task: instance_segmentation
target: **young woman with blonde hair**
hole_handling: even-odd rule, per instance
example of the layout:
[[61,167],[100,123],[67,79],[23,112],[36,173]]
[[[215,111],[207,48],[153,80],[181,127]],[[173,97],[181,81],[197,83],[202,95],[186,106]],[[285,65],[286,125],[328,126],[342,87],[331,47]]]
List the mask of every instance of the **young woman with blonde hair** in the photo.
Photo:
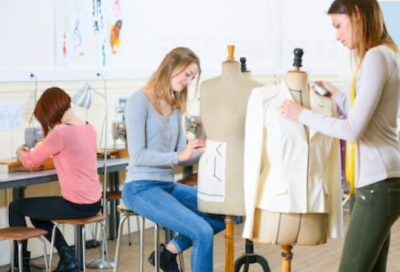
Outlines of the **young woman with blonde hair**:
[[[180,184],[174,183],[174,166],[194,160],[204,151],[205,144],[203,140],[195,139],[187,143],[181,123],[181,115],[185,112],[189,86],[200,73],[200,60],[189,48],[178,47],[168,53],[144,89],[134,92],[128,100],[126,108],[126,115],[127,135],[130,160],[127,179],[123,191],[123,201],[129,208],[148,219],[172,231],[179,233],[177,237],[161,248],[160,265],[163,270],[174,272],[179,271],[176,259],[176,255],[193,245],[192,258],[192,271],[201,272],[213,272],[213,235],[226,227],[222,217],[208,215],[198,211],[197,204],[197,192],[195,188]],[[149,258],[150,263],[154,264],[154,253]]]

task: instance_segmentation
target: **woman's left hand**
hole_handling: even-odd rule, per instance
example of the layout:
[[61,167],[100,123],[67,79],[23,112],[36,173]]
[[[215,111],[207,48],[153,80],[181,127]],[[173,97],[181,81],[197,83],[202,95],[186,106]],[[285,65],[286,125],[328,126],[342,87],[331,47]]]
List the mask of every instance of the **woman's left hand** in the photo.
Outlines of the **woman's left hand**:
[[303,108],[302,106],[294,102],[289,100],[285,100],[282,104],[280,109],[280,113],[282,117],[295,121],[298,121]]
[[19,147],[16,151],[16,153],[18,161],[22,161],[24,154],[24,153],[29,151],[30,149],[25,145],[23,145]]

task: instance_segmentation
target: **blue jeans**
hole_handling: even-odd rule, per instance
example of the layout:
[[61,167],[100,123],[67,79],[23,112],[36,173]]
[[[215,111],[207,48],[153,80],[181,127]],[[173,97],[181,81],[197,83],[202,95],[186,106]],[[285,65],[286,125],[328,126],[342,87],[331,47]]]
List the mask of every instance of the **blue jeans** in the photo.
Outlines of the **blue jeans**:
[[213,272],[213,236],[225,228],[224,218],[220,216],[211,215],[200,212],[197,207],[197,190],[192,187],[180,184],[169,182],[141,180],[132,182],[126,183],[123,190],[123,199],[126,206],[130,209],[150,220],[162,226],[180,234],[172,241],[180,253],[193,245],[192,256],[192,271],[197,272]]

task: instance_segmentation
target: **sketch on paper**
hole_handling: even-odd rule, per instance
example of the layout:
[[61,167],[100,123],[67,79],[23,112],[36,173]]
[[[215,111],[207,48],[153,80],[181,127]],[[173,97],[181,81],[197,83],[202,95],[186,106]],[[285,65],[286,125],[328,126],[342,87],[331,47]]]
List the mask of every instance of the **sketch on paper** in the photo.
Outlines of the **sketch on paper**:
[[226,143],[207,140],[207,144],[206,149],[200,160],[199,164],[198,183],[198,195],[199,199],[206,201],[215,202],[223,202],[225,199],[226,169]]

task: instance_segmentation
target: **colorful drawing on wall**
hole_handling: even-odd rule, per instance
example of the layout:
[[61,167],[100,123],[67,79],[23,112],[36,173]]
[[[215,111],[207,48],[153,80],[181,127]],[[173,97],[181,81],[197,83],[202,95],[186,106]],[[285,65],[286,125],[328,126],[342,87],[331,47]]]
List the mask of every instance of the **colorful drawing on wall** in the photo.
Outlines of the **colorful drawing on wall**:
[[108,65],[113,54],[116,54],[122,43],[121,33],[122,21],[122,8],[120,0],[111,1],[97,0],[88,1],[74,0],[57,0],[55,6],[55,40],[56,66],[65,67],[70,67],[82,69],[94,69],[104,67]]
[[113,55],[117,53],[117,49],[122,45],[121,36],[122,20],[120,19],[116,21],[111,30],[110,38],[110,42]]

